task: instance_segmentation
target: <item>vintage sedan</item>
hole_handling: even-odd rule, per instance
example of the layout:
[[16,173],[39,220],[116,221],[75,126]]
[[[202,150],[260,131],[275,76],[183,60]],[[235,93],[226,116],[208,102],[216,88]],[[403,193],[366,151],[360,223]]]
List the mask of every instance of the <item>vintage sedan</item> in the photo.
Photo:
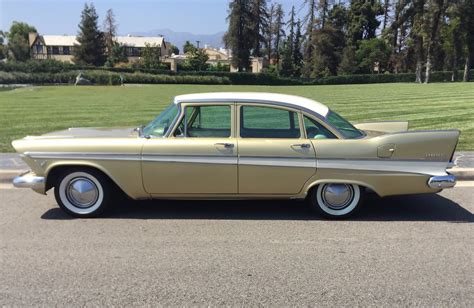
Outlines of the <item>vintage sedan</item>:
[[123,193],[133,199],[307,199],[311,207],[328,218],[344,218],[355,212],[360,206],[363,194],[369,191],[382,196],[421,193],[435,193],[455,185],[455,177],[445,171],[450,167],[460,132],[456,130],[424,131],[408,131],[408,121],[398,121],[352,124],[326,106],[308,98],[270,93],[202,93],[176,96],[168,108],[146,126],[138,128],[72,128],[39,136],[29,136],[11,143],[32,170],[15,178],[13,184],[17,187],[28,187],[42,194],[53,188],[57,202],[64,211],[76,217],[92,217],[101,214],[111,203],[114,196]]

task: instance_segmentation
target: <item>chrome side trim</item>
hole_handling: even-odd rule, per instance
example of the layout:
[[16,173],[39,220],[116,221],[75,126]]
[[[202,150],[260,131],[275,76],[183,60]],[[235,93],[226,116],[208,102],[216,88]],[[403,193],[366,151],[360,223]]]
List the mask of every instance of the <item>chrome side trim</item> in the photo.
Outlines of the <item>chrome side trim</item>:
[[214,164],[230,164],[237,165],[238,161],[237,156],[216,156],[218,155],[213,156],[183,155],[143,155],[142,161],[151,162],[156,162],[179,163],[191,163]]
[[365,160],[359,159],[355,160],[327,159],[317,159],[317,169],[332,169],[355,170],[377,171],[410,173],[432,175],[444,175],[447,164],[446,162],[426,161],[416,161],[384,160]]
[[88,153],[66,152],[25,152],[24,155],[34,159],[66,159],[79,160],[86,159],[109,160],[128,160],[137,161],[141,160],[141,154],[124,154],[112,153],[100,152]]
[[265,166],[286,167],[299,167],[312,168],[316,168],[316,159],[312,158],[287,157],[261,157],[239,156],[239,165]]
[[450,188],[454,187],[456,183],[456,177],[453,175],[447,174],[449,175],[435,176],[431,177],[428,181],[428,186],[431,188],[443,189]]
[[397,172],[421,174],[436,176],[445,175],[448,163],[440,161],[412,160],[358,159],[328,158],[316,159],[309,157],[276,157],[268,156],[264,157],[225,155],[184,155],[175,153],[163,154],[124,154],[100,152],[92,153],[56,152],[27,152],[25,155],[34,159],[60,159],[83,160],[113,160],[134,161],[157,162],[195,163],[218,164],[233,164],[263,166],[290,167],[300,167],[326,169],[361,170],[391,172]]
[[21,188],[31,188],[36,190],[40,190],[44,189],[45,185],[45,177],[41,177],[37,176],[30,172],[25,173],[27,174],[23,174],[18,176],[13,179],[12,183],[14,187]]

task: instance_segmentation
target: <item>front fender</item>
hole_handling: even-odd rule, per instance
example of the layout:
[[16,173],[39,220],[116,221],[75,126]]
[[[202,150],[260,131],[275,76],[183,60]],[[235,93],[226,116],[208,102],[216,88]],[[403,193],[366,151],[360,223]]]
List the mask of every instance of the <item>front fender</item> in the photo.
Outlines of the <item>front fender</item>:
[[[140,161],[135,162],[111,161],[65,160],[49,162],[45,167],[45,172],[44,172],[46,179],[52,170],[61,167],[78,167],[82,166],[96,169],[102,172],[106,175],[126,194],[133,199],[139,199],[148,198],[151,196],[144,191],[141,175]],[[47,182],[47,186],[49,186]]]

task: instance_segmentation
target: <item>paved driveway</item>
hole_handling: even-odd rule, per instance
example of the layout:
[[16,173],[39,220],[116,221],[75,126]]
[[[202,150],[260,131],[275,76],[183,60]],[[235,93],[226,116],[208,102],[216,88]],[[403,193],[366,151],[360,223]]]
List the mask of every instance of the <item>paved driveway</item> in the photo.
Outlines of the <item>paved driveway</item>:
[[0,189],[0,305],[48,305],[151,305],[159,303],[165,305],[315,305],[338,306],[371,305],[474,306],[474,188],[465,187],[446,191],[439,195],[405,196],[381,199],[371,196],[361,212],[351,221],[325,221],[313,216],[301,202],[280,201],[256,202],[224,202],[162,201],[122,204],[106,218],[82,220],[70,218],[56,207],[53,196],[44,197],[27,190]]

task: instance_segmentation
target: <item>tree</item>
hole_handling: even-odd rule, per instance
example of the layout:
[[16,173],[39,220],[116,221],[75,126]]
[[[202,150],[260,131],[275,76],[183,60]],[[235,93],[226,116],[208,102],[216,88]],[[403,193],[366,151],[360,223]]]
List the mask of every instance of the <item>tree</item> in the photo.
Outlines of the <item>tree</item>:
[[273,56],[273,49],[274,29],[275,26],[274,21],[274,17],[276,9],[276,5],[272,3],[268,12],[267,11],[268,16],[267,25],[265,36],[266,43],[265,44],[266,48],[266,52],[268,60],[270,63]]
[[375,64],[376,66],[377,64],[379,73],[387,68],[390,57],[390,48],[383,39],[378,38],[374,38],[369,40],[363,40],[360,45],[356,52],[356,60],[359,64],[358,68],[359,68],[358,72],[366,74],[367,73],[373,73]]
[[338,68],[338,73],[341,74],[353,74],[357,71],[358,65],[357,61],[356,60],[356,47],[351,44],[347,44],[343,50],[342,55],[341,61]]
[[463,31],[461,22],[462,10],[462,6],[460,5],[460,1],[450,1],[447,8],[446,13],[446,22],[442,26],[441,35],[443,43],[443,49],[446,54],[447,58],[448,65],[452,72],[451,77],[451,81],[458,81],[458,71],[459,65],[458,60],[462,54],[463,40]]
[[99,29],[98,24],[98,16],[93,4],[89,5],[86,3],[82,12],[79,27],[79,32],[77,38],[76,38],[79,44],[74,44],[74,61],[77,63],[88,64],[96,66],[100,66],[104,64],[105,60],[105,43],[104,34]]
[[187,53],[187,57],[185,62],[185,66],[190,70],[197,71],[203,71],[207,69],[208,65],[206,62],[210,59],[204,50],[200,48],[196,48],[192,49]]
[[[344,34],[328,23],[324,29],[316,29],[313,38],[313,44],[315,47],[313,54],[312,63],[311,77],[320,77],[332,75],[336,75],[338,72],[338,68],[340,64],[341,60],[344,41]],[[343,67],[340,69],[344,70],[340,73],[350,72],[354,68],[353,64],[350,64],[350,69]]]
[[320,23],[320,28],[323,29],[325,28],[327,18],[329,10],[329,0],[319,0],[318,9],[319,9]]
[[170,44],[170,46],[168,50],[168,56],[171,56],[173,54],[178,55],[179,53],[179,48],[177,46]]
[[104,30],[104,37],[107,50],[110,52],[114,46],[115,38],[117,34],[117,26],[115,21],[115,17],[112,9],[108,9],[106,15],[103,26]]
[[7,34],[8,42],[8,58],[12,60],[21,61],[27,61],[30,57],[29,39],[28,37],[30,32],[37,32],[35,27],[31,26],[26,23],[22,22],[13,21],[9,31]]
[[306,25],[306,31],[305,35],[306,39],[306,42],[304,46],[304,54],[303,56],[304,60],[303,71],[303,75],[308,77],[311,73],[312,69],[312,63],[314,46],[313,45],[313,33],[315,26],[315,22],[317,9],[317,5],[316,0],[305,0],[304,5],[308,6],[308,12],[305,17]]
[[186,41],[183,47],[183,52],[184,54],[188,53],[193,50],[196,49],[196,46],[195,46],[191,43],[188,41]]
[[412,33],[413,46],[415,54],[416,59],[415,76],[415,82],[422,83],[422,78],[423,56],[424,52],[423,43],[423,34],[424,27],[423,23],[424,19],[424,10],[425,0],[413,0],[413,25],[411,33]]
[[281,74],[285,76],[301,76],[302,60],[303,57],[301,47],[302,41],[301,24],[300,20],[295,21],[296,13],[294,5],[290,12],[290,17],[287,26],[289,28],[289,32],[284,44],[283,49],[283,59],[281,69]]
[[463,79],[466,82],[470,80],[471,76],[470,71],[472,64],[474,56],[474,0],[464,0],[463,7],[463,11],[464,13],[461,18],[462,28],[464,32],[463,38],[465,47],[465,61]]
[[283,46],[282,57],[282,62],[280,70],[280,74],[284,76],[293,76],[294,74],[293,57],[293,42],[290,36],[288,36],[285,41]]
[[7,54],[6,45],[5,47],[4,42],[6,35],[3,31],[0,30],[0,60],[5,59]]
[[[295,8],[293,5],[289,15],[290,17],[289,21],[287,22],[287,26],[289,29],[289,37],[291,41],[291,44],[293,44],[294,39],[295,35],[295,31],[296,25],[295,19],[296,13]],[[293,49],[293,46],[290,48]]]
[[428,0],[429,6],[428,16],[427,21],[428,25],[427,26],[428,29],[426,35],[427,36],[425,41],[427,46],[426,49],[426,64],[425,79],[425,83],[429,83],[432,66],[432,62],[433,50],[435,45],[439,44],[439,34],[441,18],[444,8],[444,0]]
[[265,43],[265,39],[264,35],[268,26],[268,19],[269,17],[267,11],[267,7],[266,0],[251,0],[251,25],[253,37],[252,36],[253,42],[252,47],[253,51],[252,52],[253,56],[257,57],[261,57],[261,52],[262,44]]
[[274,28],[274,33],[275,41],[274,46],[275,54],[275,58],[277,66],[279,65],[280,61],[280,52],[282,40],[285,35],[284,26],[285,25],[284,18],[284,12],[281,4],[278,4],[276,7],[274,21],[275,19]]
[[160,69],[161,67],[161,63],[160,59],[161,55],[161,48],[153,44],[153,45],[149,43],[145,43],[145,47],[142,52],[141,57],[142,55],[141,63],[145,68],[152,69]]
[[125,47],[121,44],[115,41],[112,42],[112,46],[108,51],[108,55],[106,63],[105,61],[105,66],[112,67],[113,67],[118,63],[128,62],[128,58],[125,52]]
[[375,38],[377,29],[380,24],[380,22],[377,17],[383,14],[383,10],[379,0],[351,0],[348,16],[348,40],[350,40],[356,47],[361,40]]
[[301,21],[298,19],[296,26],[296,31],[293,43],[293,63],[295,72],[295,76],[301,76],[302,71],[303,59],[302,48],[303,38],[301,28]]
[[232,53],[232,65],[237,68],[238,71],[247,71],[250,67],[250,56],[251,50],[254,45],[254,41],[248,38],[253,38],[252,27],[252,16],[249,0],[232,0],[229,4],[229,14],[227,18],[229,24],[228,29],[224,36],[224,40],[226,47],[231,49]]
[[386,29],[388,23],[390,10],[390,0],[384,0],[383,13],[383,24],[382,28],[383,30]]

